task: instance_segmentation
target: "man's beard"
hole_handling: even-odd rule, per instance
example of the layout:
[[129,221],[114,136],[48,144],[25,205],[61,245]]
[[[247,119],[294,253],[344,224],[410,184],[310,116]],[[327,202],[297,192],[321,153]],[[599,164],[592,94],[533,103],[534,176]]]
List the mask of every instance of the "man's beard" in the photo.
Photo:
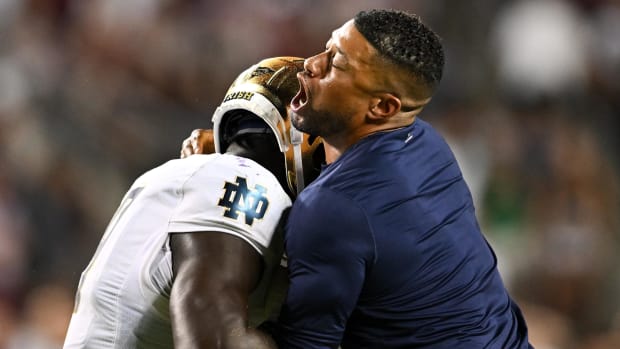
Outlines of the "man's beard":
[[332,135],[346,131],[348,118],[338,114],[327,111],[321,111],[310,108],[306,108],[303,112],[304,116],[291,112],[291,122],[296,129],[312,136],[328,137]]

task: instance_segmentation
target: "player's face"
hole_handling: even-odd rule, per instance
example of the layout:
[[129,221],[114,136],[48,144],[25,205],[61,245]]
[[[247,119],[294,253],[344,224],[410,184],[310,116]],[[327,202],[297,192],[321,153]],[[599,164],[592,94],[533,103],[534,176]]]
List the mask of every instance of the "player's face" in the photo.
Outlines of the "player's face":
[[300,91],[291,101],[292,123],[300,130],[316,136],[330,137],[354,133],[364,122],[364,116],[368,110],[376,76],[379,72],[376,62],[376,51],[356,29],[352,19],[334,32],[326,45],[326,50],[305,60],[305,72],[297,74],[301,85]]

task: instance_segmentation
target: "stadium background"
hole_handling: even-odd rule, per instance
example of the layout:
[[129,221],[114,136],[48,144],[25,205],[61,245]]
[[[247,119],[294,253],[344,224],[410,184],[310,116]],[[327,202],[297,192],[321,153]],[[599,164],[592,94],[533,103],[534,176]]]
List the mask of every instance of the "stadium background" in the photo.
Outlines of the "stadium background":
[[496,251],[504,279],[526,314],[534,346],[545,349],[599,349],[620,347],[619,195],[620,131],[620,0],[422,1],[406,0],[239,0],[217,1],[183,0],[0,0],[0,349],[60,349],[79,275],[88,261],[109,218],[131,181],[144,171],[178,155],[180,144],[193,128],[210,126],[210,116],[229,83],[242,69],[264,57],[279,55],[307,56],[322,50],[330,33],[361,9],[376,7],[402,8],[418,13],[444,40],[448,62],[438,96],[421,116],[436,125],[450,142],[471,187],[482,228]]

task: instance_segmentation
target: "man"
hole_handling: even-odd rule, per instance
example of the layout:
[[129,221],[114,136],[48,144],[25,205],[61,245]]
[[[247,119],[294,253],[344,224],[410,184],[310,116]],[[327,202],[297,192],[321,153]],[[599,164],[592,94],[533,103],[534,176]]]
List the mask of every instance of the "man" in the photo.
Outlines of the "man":
[[289,263],[290,286],[280,319],[278,342],[280,348],[333,348],[342,342],[342,348],[529,348],[527,329],[520,310],[507,293],[496,267],[496,257],[479,230],[470,193],[449,146],[430,125],[417,116],[429,102],[441,78],[444,60],[440,39],[414,15],[393,10],[374,10],[360,13],[333,32],[324,52],[307,59],[304,72],[298,75],[302,87],[291,103],[293,125],[300,131],[323,137],[328,164],[318,178],[297,197],[290,214],[285,237],[285,247]]
[[[312,155],[320,143],[315,138],[312,143],[290,127],[286,106],[298,88],[296,73],[303,69],[303,58],[281,57],[261,61],[241,74],[230,88],[223,102],[214,115],[215,149],[226,154],[203,155],[171,161],[146,173],[137,179],[126,194],[110,223],[91,262],[83,273],[76,297],[75,308],[63,348],[253,348],[275,348],[273,341],[265,334],[248,325],[248,305],[258,322],[268,317],[271,303],[278,303],[271,298],[278,289],[271,289],[282,256],[275,230],[296,191],[301,189],[300,182],[311,180],[316,171],[302,171],[300,159]],[[255,303],[249,304],[250,293]]]
[[318,179],[298,195],[289,216],[285,239],[290,281],[289,289],[275,334],[279,348],[356,348],[529,348],[526,324],[518,307],[509,296],[498,273],[495,255],[483,236],[476,219],[471,195],[452,152],[439,134],[418,116],[431,99],[441,78],[444,60],[440,39],[414,15],[394,10],[363,11],[333,32],[324,52],[307,59],[304,72],[298,75],[302,87],[291,103],[291,117],[295,128],[323,138],[327,162]]

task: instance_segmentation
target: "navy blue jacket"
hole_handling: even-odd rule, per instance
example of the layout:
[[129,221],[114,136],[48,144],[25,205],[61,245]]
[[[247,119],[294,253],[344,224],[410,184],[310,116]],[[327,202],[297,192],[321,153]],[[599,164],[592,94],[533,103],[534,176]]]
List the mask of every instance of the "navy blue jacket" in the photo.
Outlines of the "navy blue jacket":
[[529,348],[526,325],[519,309],[507,292],[496,267],[496,257],[481,232],[476,219],[471,195],[452,152],[441,136],[426,122],[419,118],[407,128],[373,134],[356,143],[335,162],[324,168],[319,178],[305,189],[296,200],[290,213],[285,238],[285,245],[289,263],[290,288],[280,316],[276,339],[280,348],[337,348],[339,344],[346,349],[379,348]]

